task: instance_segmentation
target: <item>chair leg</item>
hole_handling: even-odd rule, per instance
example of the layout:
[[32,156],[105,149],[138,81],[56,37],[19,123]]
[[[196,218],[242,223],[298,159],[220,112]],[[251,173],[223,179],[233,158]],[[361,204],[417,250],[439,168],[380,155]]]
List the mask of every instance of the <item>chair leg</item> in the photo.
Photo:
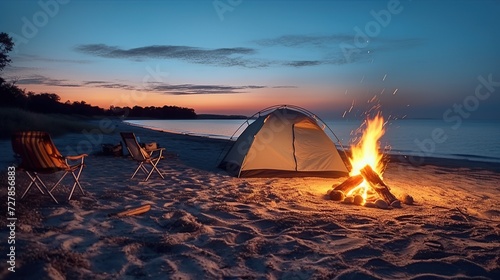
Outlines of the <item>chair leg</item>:
[[[23,199],[28,192],[35,181],[35,178],[32,178],[30,174],[28,173],[27,173],[31,179],[31,181],[27,188],[25,190],[21,197],[21,201]],[[43,191],[41,191],[42,193],[43,195]]]
[[[161,158],[157,158],[155,161],[151,160],[150,161],[140,162],[138,166],[132,176],[131,179],[133,179],[136,175],[139,170],[143,171],[147,176],[146,177],[143,181],[147,181],[155,170],[159,174],[162,179],[164,179],[164,177],[161,173],[157,166],[158,163]],[[145,163],[148,163],[152,165],[152,167],[149,171],[145,166]]]
[[84,191],[80,184],[79,179],[82,172],[84,166],[82,164],[79,169],[78,173],[75,178],[74,173],[73,175],[77,184],[78,185],[80,190],[83,196],[84,195],[85,195]]
[[79,178],[81,174],[83,168],[83,164],[79,169],[79,170],[76,176],[74,172],[71,173],[75,181],[75,182],[72,187],[72,188],[68,197],[68,201],[72,199],[71,198],[73,194],[76,187],[77,186],[78,186],[83,196],[84,195],[85,195],[84,191],[79,181]]
[[162,179],[165,179],[163,175],[162,175],[160,170],[156,167],[156,164],[153,168],[155,169],[153,170],[157,170],[156,171],[160,176]]
[[[35,185],[39,190],[42,194],[46,194],[42,191],[42,189],[43,188],[52,199],[58,204],[58,202],[57,200],[48,189],[35,171],[33,176],[29,172],[25,171],[26,174],[30,177],[31,181],[31,182],[28,187],[23,194],[22,193],[21,200],[22,200],[28,192],[32,185],[35,184]],[[37,182],[38,181],[42,187],[39,186]]]
[[59,204],[55,197],[52,194],[48,189],[41,179],[40,179],[38,175],[36,175],[37,180],[39,181],[42,186],[48,194],[54,201],[57,204]]
[[[135,177],[135,176],[139,170],[144,168],[142,161],[136,169],[131,178],[131,179]],[[144,171],[143,169],[142,171]]]
[[50,190],[51,193],[57,186],[58,186],[68,173],[70,171],[65,171],[65,172],[59,180],[54,184]]
[[45,194],[42,189],[38,184],[36,181],[34,183],[35,185],[42,194]]
[[158,169],[156,165],[157,165],[160,159],[159,157],[156,161],[152,161],[150,162],[152,166],[152,168],[147,177],[144,181],[147,181],[155,170],[159,174],[162,179],[164,179],[164,177],[161,173],[159,169]]
[[23,199],[28,192],[32,186],[34,184],[42,194],[44,194],[43,190],[40,187],[36,181],[36,177],[32,176],[29,172],[25,171],[25,172],[29,177],[31,180],[30,184],[28,186],[24,192],[21,197],[21,201]]
[[144,182],[148,181],[148,180],[152,174],[154,170],[154,169],[153,167],[147,176],[144,180]]
[[84,195],[83,189],[82,188],[78,181],[78,178],[74,175],[76,174],[72,173],[73,178],[74,176],[75,182],[72,187],[69,195],[67,201],[71,200],[71,198],[77,185],[78,185],[83,195]]

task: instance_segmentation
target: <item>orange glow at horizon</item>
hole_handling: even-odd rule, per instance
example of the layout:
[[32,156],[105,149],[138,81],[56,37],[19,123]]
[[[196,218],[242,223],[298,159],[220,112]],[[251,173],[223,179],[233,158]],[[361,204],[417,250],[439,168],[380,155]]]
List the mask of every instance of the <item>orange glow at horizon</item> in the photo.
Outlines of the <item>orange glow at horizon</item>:
[[[354,176],[360,174],[361,169],[368,165],[382,178],[383,170],[384,168],[382,160],[383,155],[379,151],[380,146],[379,139],[383,136],[384,132],[383,126],[384,120],[382,116],[379,114],[372,119],[366,119],[366,127],[363,132],[362,137],[358,143],[351,145],[351,157],[349,158],[352,168],[349,175]],[[364,180],[359,186],[351,190],[347,195],[361,194],[363,198],[363,205],[368,198],[369,184]]]
[[259,109],[282,102],[277,101],[282,100],[282,96],[271,94],[267,94],[267,98],[259,98],[259,93],[244,93],[176,95],[145,91],[109,88],[77,87],[64,87],[41,85],[30,85],[25,90],[37,93],[54,93],[60,96],[60,102],[67,102],[84,101],[88,104],[106,109],[111,106],[124,107],[143,106],[141,107],[154,106],[160,107],[165,105],[192,108],[197,112],[222,113],[236,113],[239,111],[255,111],[250,108],[254,107]]
[[325,100],[320,98],[315,98],[309,94],[304,94],[304,90],[296,88],[288,89],[279,88],[257,89],[242,93],[177,95],[146,91],[112,88],[88,87],[68,87],[41,85],[27,85],[26,91],[31,91],[37,93],[55,93],[61,97],[60,102],[67,102],[84,101],[88,104],[106,109],[112,106],[118,107],[149,106],[153,106],[160,107],[165,105],[192,108],[199,114],[211,114],[244,115],[249,116],[264,108],[278,104],[292,104],[308,108],[323,108],[330,104],[325,104]]

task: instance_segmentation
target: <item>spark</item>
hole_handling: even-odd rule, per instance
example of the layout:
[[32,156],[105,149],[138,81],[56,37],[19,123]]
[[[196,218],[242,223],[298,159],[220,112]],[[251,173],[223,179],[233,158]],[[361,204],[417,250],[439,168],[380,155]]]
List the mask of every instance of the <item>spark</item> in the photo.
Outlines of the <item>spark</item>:
[[375,105],[370,109],[370,111],[375,110],[379,110],[381,108],[381,104],[379,103]]
[[343,112],[342,118],[344,118],[347,112],[348,111],[344,111],[344,114]]
[[361,80],[360,83],[363,83],[365,76],[363,75]]
[[352,110],[355,104],[355,100],[353,99],[351,106],[348,112],[350,113]]
[[382,95],[384,93],[385,89],[386,88],[382,89],[381,93],[380,94]]
[[398,90],[397,88],[393,93],[394,96]]
[[383,80],[384,82],[387,76],[387,74],[385,74],[383,78]]

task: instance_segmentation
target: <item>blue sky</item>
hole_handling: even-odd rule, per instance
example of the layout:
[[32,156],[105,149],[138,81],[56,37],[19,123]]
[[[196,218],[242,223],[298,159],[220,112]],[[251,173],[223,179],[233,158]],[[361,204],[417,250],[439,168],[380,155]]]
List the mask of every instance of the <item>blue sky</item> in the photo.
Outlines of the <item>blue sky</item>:
[[[449,110],[458,115],[466,111],[471,118],[499,118],[500,92],[500,35],[500,1],[384,1],[251,1],[247,0],[193,1],[90,1],[64,0],[17,1],[0,1],[0,31],[10,33],[17,45],[11,56],[14,63],[1,74],[22,87],[35,92],[55,92],[64,100],[85,101],[102,107],[117,106],[175,105],[194,108],[197,113],[252,114],[262,108],[277,104],[292,104],[304,107],[325,118],[345,117],[356,118],[375,105],[387,115],[412,118],[441,118]],[[481,75],[491,86],[482,85],[482,95],[474,96]]]

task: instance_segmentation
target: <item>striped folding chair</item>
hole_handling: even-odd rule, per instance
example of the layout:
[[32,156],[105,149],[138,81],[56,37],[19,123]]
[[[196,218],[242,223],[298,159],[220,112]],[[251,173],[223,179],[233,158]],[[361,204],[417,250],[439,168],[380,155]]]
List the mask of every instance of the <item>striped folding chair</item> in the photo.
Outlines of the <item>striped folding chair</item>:
[[[48,194],[57,204],[58,202],[52,193],[69,172],[73,176],[74,182],[68,198],[70,200],[77,185],[83,195],[84,192],[81,186],[79,180],[84,164],[84,159],[88,154],[83,154],[75,156],[62,156],[54,144],[50,136],[47,132],[37,131],[27,131],[23,132],[17,132],[13,134],[11,139],[13,151],[21,158],[21,163],[18,168],[26,173],[31,180],[29,185],[21,196],[22,200],[34,184],[42,194]],[[53,174],[59,172],[64,172],[59,180],[49,189],[39,176],[41,174]],[[79,161],[77,164],[70,165],[68,161]]]
[[[135,176],[139,170],[143,171],[147,176],[143,181],[148,181],[154,170],[158,173],[163,180],[164,178],[160,171],[157,167],[158,162],[163,158],[162,153],[165,148],[159,148],[150,150],[149,152],[140,146],[134,133],[128,132],[121,132],[120,134],[128,151],[134,161],[135,160],[138,164],[138,166],[133,174],[131,178]],[[148,170],[145,166],[145,164],[151,164],[151,170]]]

